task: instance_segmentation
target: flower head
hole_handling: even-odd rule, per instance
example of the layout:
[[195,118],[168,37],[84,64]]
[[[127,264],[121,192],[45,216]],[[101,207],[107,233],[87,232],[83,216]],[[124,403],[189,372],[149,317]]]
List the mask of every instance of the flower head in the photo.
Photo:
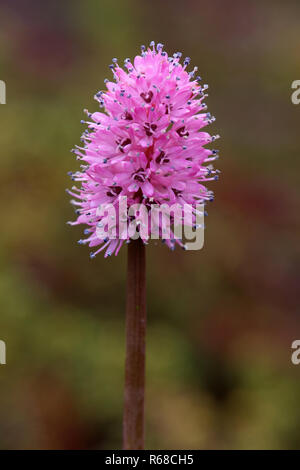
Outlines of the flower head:
[[[105,80],[107,90],[98,92],[95,96],[104,112],[88,113],[87,128],[81,138],[83,145],[72,151],[84,162],[80,171],[70,174],[73,180],[82,183],[80,188],[74,187],[68,192],[75,198],[72,202],[77,206],[78,219],[72,225],[85,224],[89,227],[85,231],[87,238],[79,241],[97,249],[91,254],[92,258],[100,251],[105,250],[105,256],[118,253],[124,241],[129,241],[130,233],[125,233],[117,216],[113,225],[114,236],[99,234],[98,228],[107,224],[107,215],[98,208],[110,204],[117,210],[125,196],[129,207],[135,204],[142,204],[148,209],[155,205],[187,204],[193,206],[212,200],[212,193],[202,184],[217,178],[218,171],[213,169],[210,162],[217,158],[217,151],[205,148],[205,145],[215,140],[218,136],[211,136],[202,129],[214,120],[207,111],[204,102],[207,85],[201,86],[201,77],[195,77],[197,66],[190,72],[186,71],[191,59],[187,58],[181,64],[181,53],[175,53],[172,57],[163,51],[163,45],[152,42],[147,50],[143,45],[141,55],[136,56],[132,63],[129,58],[125,60],[125,70],[118,65],[117,59],[113,59],[113,63],[110,67],[114,77],[114,81]],[[149,215],[137,211],[132,215],[126,212],[126,219],[139,225],[141,238],[146,242],[151,229],[141,230]],[[158,217],[155,224],[159,234],[163,239],[163,222]],[[171,237],[165,241],[169,247],[173,248],[176,242],[183,246],[182,241]],[[191,223],[195,223],[195,213],[193,211]]]

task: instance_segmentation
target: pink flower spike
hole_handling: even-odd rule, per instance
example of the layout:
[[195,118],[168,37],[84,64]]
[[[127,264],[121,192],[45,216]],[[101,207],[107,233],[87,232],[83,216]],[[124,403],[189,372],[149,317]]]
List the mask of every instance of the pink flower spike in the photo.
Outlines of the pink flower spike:
[[[92,258],[102,250],[106,258],[113,254],[117,255],[124,242],[130,240],[130,233],[124,234],[124,228],[120,223],[120,219],[99,210],[100,205],[110,204],[118,211],[121,205],[122,198],[126,197],[128,208],[137,204],[144,204],[148,211],[155,205],[189,204],[193,206],[204,204],[213,199],[212,192],[202,184],[218,179],[218,172],[212,168],[212,162],[218,158],[217,151],[205,147],[220,136],[213,136],[202,130],[215,119],[207,112],[205,102],[207,85],[201,86],[201,77],[194,77],[198,67],[189,72],[190,57],[180,63],[182,54],[178,52],[170,56],[163,50],[163,45],[152,42],[148,48],[142,46],[141,54],[131,60],[127,58],[123,69],[118,63],[117,59],[113,59],[111,69],[114,77],[111,81],[105,80],[106,90],[99,91],[94,97],[103,110],[90,113],[85,110],[88,121],[82,121],[88,125],[81,138],[82,144],[73,151],[82,164],[80,171],[70,173],[71,179],[81,186],[68,192],[77,200],[72,202],[76,208],[77,219],[69,225],[86,224],[88,237],[79,243],[98,248],[90,254]],[[139,214],[134,213],[131,215],[127,214],[127,222],[141,224],[139,229],[144,242],[151,237],[151,223],[146,230],[147,221],[144,215],[142,221]],[[101,223],[105,229],[108,219],[113,220],[113,235],[101,236],[98,230]],[[181,239],[166,240],[166,245],[173,249],[175,245],[184,246]],[[159,235],[163,239],[161,222],[157,219]]]

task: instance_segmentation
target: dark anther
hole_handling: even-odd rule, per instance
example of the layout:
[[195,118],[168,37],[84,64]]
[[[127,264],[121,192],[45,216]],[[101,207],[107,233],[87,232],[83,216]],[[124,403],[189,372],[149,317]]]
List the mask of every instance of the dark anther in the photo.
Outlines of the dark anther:
[[157,158],[156,159],[156,163],[159,163],[157,164],[161,163],[161,161],[164,157],[165,156],[165,152],[161,151]]
[[173,109],[173,105],[171,104],[166,104],[165,106],[166,112],[165,110],[165,114],[169,114],[169,112]]
[[162,150],[158,156],[155,161],[157,161],[155,162],[159,164],[162,163],[169,163],[170,160],[167,157],[166,159],[166,155],[164,151],[163,152]]
[[133,120],[133,118],[131,114],[127,111],[125,111],[125,112],[122,116],[123,119],[128,120]]
[[172,188],[172,189],[174,193],[176,197],[177,195],[177,197],[181,195],[182,191],[178,190],[174,188]]
[[143,177],[139,175],[135,175],[134,179],[140,182],[143,182],[144,181]]
[[140,182],[144,182],[145,181],[145,177],[144,170],[142,167],[140,168],[135,172],[134,177],[135,180]]
[[116,142],[119,146],[120,151],[123,153],[124,153],[124,147],[130,144],[131,144],[131,140],[128,138],[122,141],[118,140]]
[[152,99],[153,95],[153,93],[150,89],[150,91],[146,93],[141,93],[140,95],[146,103],[150,103]]
[[131,140],[129,138],[125,139],[123,142],[122,140],[121,146],[124,147],[127,145],[131,144]]
[[105,194],[109,197],[114,197],[120,194],[122,190],[122,187],[118,186],[111,186],[109,191]]
[[176,131],[180,137],[187,137],[189,136],[189,132],[185,130],[185,126],[183,126],[178,129]]
[[153,133],[153,131],[154,133],[157,128],[157,126],[158,125],[154,124],[149,125],[151,124],[147,122],[144,124],[144,128],[147,136],[151,137]]

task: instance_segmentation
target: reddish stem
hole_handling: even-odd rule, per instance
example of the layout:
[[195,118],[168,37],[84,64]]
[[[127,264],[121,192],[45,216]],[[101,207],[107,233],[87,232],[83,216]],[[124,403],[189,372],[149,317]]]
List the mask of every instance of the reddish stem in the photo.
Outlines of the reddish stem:
[[144,449],[144,406],[145,384],[145,345],[146,323],[146,250],[144,244],[140,238],[130,242],[128,246],[127,294],[126,315],[126,352],[125,375],[125,395],[123,425],[123,448],[126,450],[139,450]]

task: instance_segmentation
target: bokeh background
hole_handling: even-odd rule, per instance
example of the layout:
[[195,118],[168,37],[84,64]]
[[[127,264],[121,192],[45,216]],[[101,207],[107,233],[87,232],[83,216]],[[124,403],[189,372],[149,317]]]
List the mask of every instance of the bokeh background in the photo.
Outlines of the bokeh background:
[[74,215],[64,189],[70,185],[67,171],[79,168],[70,149],[79,143],[85,106],[91,111],[98,109],[92,95],[102,87],[113,56],[122,60],[139,52],[139,45],[162,41],[170,53],[179,50],[191,57],[209,88],[208,108],[218,119],[209,132],[221,134],[219,167],[222,172],[220,181],[210,185],[217,195],[206,221],[205,248],[198,252],[170,251],[162,245],[148,247],[147,423],[147,449],[300,449],[300,367],[291,364],[291,342],[300,337],[299,306],[299,137],[300,107],[291,104],[291,82],[299,78],[300,5],[298,1],[230,0],[191,1],[97,0],[0,0],[0,78],[7,83],[7,105],[0,105],[1,207],[0,337],[7,343],[7,365],[0,366],[0,445],[2,449],[118,449],[121,445],[124,365],[126,248],[115,258],[90,260],[88,248],[76,244],[83,232],[65,225]]

